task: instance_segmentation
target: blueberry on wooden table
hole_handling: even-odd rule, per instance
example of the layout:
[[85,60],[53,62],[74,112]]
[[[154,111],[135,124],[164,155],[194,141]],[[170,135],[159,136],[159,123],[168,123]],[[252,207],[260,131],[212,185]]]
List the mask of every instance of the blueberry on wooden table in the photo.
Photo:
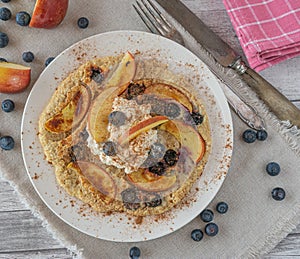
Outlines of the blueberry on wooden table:
[[33,61],[34,59],[34,54],[30,51],[26,51],[28,52],[23,52],[22,57],[23,61],[29,63]]
[[16,15],[16,21],[18,25],[23,26],[28,26],[30,22],[31,18],[31,16],[29,15],[30,14],[24,11],[20,11],[22,12],[18,12]]
[[77,24],[79,28],[83,29],[87,28],[89,24],[89,20],[85,17],[82,17],[78,19]]
[[202,240],[204,235],[203,234],[202,230],[198,229],[194,229],[191,233],[191,237],[194,241],[198,242]]
[[14,139],[10,136],[4,136],[0,137],[0,147],[4,150],[10,150],[14,148],[14,143],[15,145]]
[[213,220],[214,216],[213,210],[212,212],[210,209],[206,209],[204,210],[200,213],[200,218],[201,218],[203,222],[209,222]]
[[277,187],[273,189],[271,193],[273,199],[277,201],[281,201],[285,199],[285,191],[284,189],[280,187]]
[[0,32],[0,48],[3,48],[7,46],[9,42],[9,39],[6,33]]
[[46,59],[45,64],[46,68],[55,58],[56,57],[50,57]]
[[227,203],[225,202],[219,202],[218,204],[217,202],[216,208],[217,212],[219,212],[220,214],[224,214],[228,211],[228,207],[229,208]]
[[12,14],[11,15],[11,11],[7,8],[5,7],[1,7],[3,8],[0,8],[0,18],[1,20],[6,21],[10,19]]
[[205,233],[209,236],[216,236],[218,233],[219,229],[217,224],[213,223],[208,223],[205,227]]
[[1,107],[4,112],[10,112],[14,110],[15,106],[14,102],[11,100],[9,99],[5,99],[7,100],[3,100],[1,106]]
[[135,246],[133,247],[131,247],[129,253],[130,258],[132,259],[136,259],[140,258],[141,252],[139,248]]
[[248,129],[244,131],[242,135],[243,140],[247,143],[251,143],[255,142],[255,141],[257,137],[256,138],[256,133],[255,131],[251,129]]
[[280,173],[281,169],[279,164],[275,162],[271,162],[267,164],[266,169],[267,173],[271,176],[276,176]]
[[268,136],[268,135],[267,131],[263,130],[258,130],[256,134],[256,136],[257,140],[262,141],[266,140]]

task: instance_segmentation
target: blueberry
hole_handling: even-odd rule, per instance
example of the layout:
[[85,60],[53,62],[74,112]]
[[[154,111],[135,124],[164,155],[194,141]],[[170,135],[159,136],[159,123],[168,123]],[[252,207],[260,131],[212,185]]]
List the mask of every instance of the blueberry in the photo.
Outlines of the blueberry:
[[266,140],[268,136],[268,133],[264,130],[258,130],[256,134],[257,140],[262,141]]
[[22,55],[22,57],[23,61],[28,62],[28,63],[33,61],[34,59],[34,54],[32,52],[28,51],[29,52],[24,52]]
[[149,170],[150,172],[160,176],[164,174],[165,172],[165,168],[166,170],[164,163],[160,162],[158,162],[158,163],[150,167],[149,166]]
[[164,161],[165,161],[167,165],[172,166],[174,166],[177,162],[179,158],[179,156],[176,151],[175,151],[171,149],[167,150],[164,156]]
[[99,84],[104,80],[104,76],[101,69],[92,69],[91,79],[95,81],[95,82]]
[[18,25],[23,26],[28,26],[30,22],[31,18],[29,14],[27,12],[23,11],[19,12],[16,15],[16,21]]
[[6,21],[10,19],[11,17],[11,11],[7,8],[5,7],[1,7],[3,8],[0,8],[0,18],[1,20]]
[[103,143],[103,152],[108,156],[112,156],[116,155],[116,147],[115,143],[111,141],[106,141],[108,142]]
[[165,153],[165,149],[166,149],[164,145],[160,143],[156,142],[157,143],[154,143],[151,147],[149,154],[152,158],[158,159],[163,157]]
[[219,202],[216,206],[217,213],[218,212],[221,214],[225,214],[228,210],[228,204],[225,202]]
[[5,58],[1,58],[0,56],[0,62],[8,62]]
[[108,118],[110,123],[113,125],[118,127],[124,125],[126,121],[127,118],[124,112],[118,111],[112,111],[114,112],[110,113],[109,118]]
[[139,95],[143,94],[146,88],[144,84],[142,84],[130,83],[128,87],[127,86],[126,94],[126,98],[129,100],[133,99],[133,98],[138,96]]
[[166,105],[164,110],[164,114],[168,117],[172,119],[173,119],[179,116],[181,111],[179,106],[175,103],[169,103],[167,104]]
[[200,218],[205,222],[209,222],[212,221],[214,217],[214,213],[209,209],[207,209],[203,210],[200,214]]
[[125,207],[130,210],[135,210],[139,208],[140,206],[140,200],[137,193],[136,189],[132,188],[127,188],[121,192],[122,201]]
[[205,233],[209,236],[216,236],[218,233],[219,229],[217,224],[213,223],[208,223],[205,227]]
[[89,24],[89,20],[85,17],[82,17],[78,19],[77,24],[79,28],[83,29],[87,28]]
[[204,118],[203,114],[202,116],[199,112],[193,112],[192,111],[191,116],[195,124],[198,125],[202,124]]
[[281,169],[279,164],[275,162],[271,162],[267,164],[266,169],[267,173],[271,176],[276,176],[280,173]]
[[281,201],[284,200],[285,196],[285,192],[283,188],[279,187],[277,187],[273,189],[271,193],[272,194],[272,198],[277,201]]
[[14,148],[14,143],[15,143],[13,138],[10,136],[4,136],[0,137],[0,147],[4,150],[10,150]]
[[4,100],[3,99],[1,107],[4,112],[10,112],[14,110],[15,106],[14,102],[12,100],[8,99]]
[[244,141],[247,143],[251,143],[255,142],[256,138],[256,133],[255,131],[251,129],[248,129],[244,131],[242,136]]
[[153,208],[161,205],[162,203],[162,199],[160,195],[156,193],[152,193],[154,194],[147,194],[146,198],[144,199],[145,201],[145,205],[149,207],[152,207]]
[[194,229],[191,233],[191,237],[193,240],[198,242],[202,240],[204,235],[203,236],[203,232],[199,229]]
[[7,3],[11,1],[12,0],[1,0],[3,3]]
[[0,32],[0,48],[3,48],[7,46],[9,41],[9,39],[6,33]]
[[135,247],[131,247],[129,253],[130,258],[133,259],[138,259],[140,257],[141,253],[140,249],[138,247],[134,246]]
[[45,62],[45,66],[47,66],[56,58],[54,57],[50,57],[48,58],[47,58]]

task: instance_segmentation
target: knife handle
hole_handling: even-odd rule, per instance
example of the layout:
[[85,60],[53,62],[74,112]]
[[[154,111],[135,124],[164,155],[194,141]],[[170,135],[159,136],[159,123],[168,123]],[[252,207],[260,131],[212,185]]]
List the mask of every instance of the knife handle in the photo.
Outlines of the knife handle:
[[253,89],[256,93],[267,105],[274,114],[281,120],[288,120],[294,125],[300,128],[300,110],[294,105],[290,101],[265,79],[252,69],[248,67],[239,59],[234,63],[231,67],[238,71],[238,72],[246,83]]

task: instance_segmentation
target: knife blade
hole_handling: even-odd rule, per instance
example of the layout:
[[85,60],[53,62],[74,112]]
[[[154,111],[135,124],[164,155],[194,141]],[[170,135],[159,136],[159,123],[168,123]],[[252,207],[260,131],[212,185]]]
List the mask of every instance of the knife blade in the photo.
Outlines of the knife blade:
[[213,56],[218,63],[225,67],[229,67],[237,71],[240,76],[247,84],[251,89],[255,91],[258,96],[281,121],[289,121],[300,129],[300,110],[294,105],[281,93],[272,85],[255,71],[247,66],[242,60],[240,56],[236,54],[234,50],[208,27],[190,10],[179,0],[156,0],[162,8],[187,30],[197,41],[200,44]]

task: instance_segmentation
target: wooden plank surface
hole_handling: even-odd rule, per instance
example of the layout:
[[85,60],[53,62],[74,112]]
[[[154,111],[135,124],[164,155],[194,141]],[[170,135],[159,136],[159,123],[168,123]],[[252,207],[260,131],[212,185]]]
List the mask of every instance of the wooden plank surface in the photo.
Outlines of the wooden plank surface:
[[[9,184],[4,180],[0,179],[0,258],[63,258],[71,258],[71,256],[65,248],[59,244],[43,226],[41,220],[31,214],[20,201],[17,195]],[[184,2],[211,28],[235,49],[239,54],[243,55],[242,50],[230,22],[221,0],[185,0]],[[300,74],[299,70],[300,64],[300,57],[298,57],[281,64],[266,70],[260,73],[300,108],[300,89],[299,85],[300,79]],[[271,251],[271,253],[264,258],[279,258],[300,257],[300,225]]]

